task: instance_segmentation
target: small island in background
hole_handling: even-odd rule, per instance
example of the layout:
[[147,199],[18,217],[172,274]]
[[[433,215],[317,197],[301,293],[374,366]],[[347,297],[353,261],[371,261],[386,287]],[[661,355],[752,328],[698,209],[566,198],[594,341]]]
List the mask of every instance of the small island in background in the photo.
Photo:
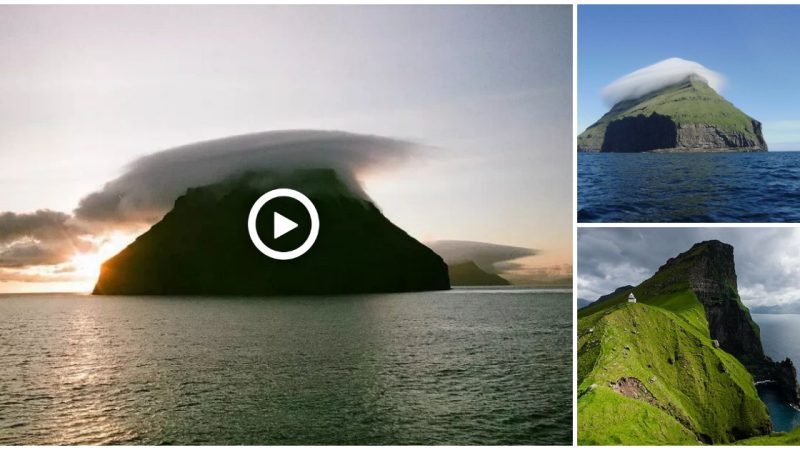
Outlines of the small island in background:
[[507,286],[511,284],[509,281],[494,273],[488,272],[482,269],[473,261],[452,264],[448,266],[450,281],[453,286]]

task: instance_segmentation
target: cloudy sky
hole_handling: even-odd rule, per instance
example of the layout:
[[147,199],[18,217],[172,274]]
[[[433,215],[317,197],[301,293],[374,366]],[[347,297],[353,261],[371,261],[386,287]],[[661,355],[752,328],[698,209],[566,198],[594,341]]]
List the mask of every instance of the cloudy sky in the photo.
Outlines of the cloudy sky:
[[[422,241],[459,240],[497,243],[536,250],[520,260],[531,273],[565,273],[570,270],[572,205],[571,138],[571,12],[569,6],[468,7],[108,6],[0,6],[0,188],[7,194],[0,197],[0,291],[90,289],[98,262],[131,240],[130,228],[147,215],[127,216],[132,222],[103,227],[75,220],[75,208],[83,219],[92,219],[91,213],[144,172],[148,181],[163,159],[146,156],[190,143],[240,134],[291,129],[337,130],[382,137],[360,142],[359,148],[386,150],[380,143],[393,142],[401,157],[354,159],[352,175],[391,220]],[[158,206],[170,200],[151,196],[144,203]]]
[[578,264],[577,277],[578,297],[593,300],[623,285],[637,285],[654,274],[657,269],[669,259],[687,250],[694,244],[706,240],[715,239],[733,245],[739,292],[742,299],[747,306],[778,305],[800,302],[800,229],[792,228],[578,228]]
[[578,132],[582,131],[610,109],[603,98],[603,88],[624,75],[666,59],[676,57],[696,62],[723,75],[728,80],[721,94],[747,114],[762,122],[765,138],[771,150],[800,151],[800,91],[794,88],[800,75],[800,46],[796,45],[800,37],[800,6],[790,5],[580,5],[578,11]]

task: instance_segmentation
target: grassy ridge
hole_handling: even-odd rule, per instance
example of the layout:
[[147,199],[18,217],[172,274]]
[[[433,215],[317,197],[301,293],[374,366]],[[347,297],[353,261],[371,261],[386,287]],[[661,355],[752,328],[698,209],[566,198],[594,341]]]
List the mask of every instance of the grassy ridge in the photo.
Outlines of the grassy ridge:
[[[579,320],[578,404],[579,444],[695,444],[699,442],[728,443],[742,438],[764,434],[770,425],[766,407],[759,399],[750,374],[735,358],[712,344],[702,306],[692,291],[678,283],[671,292],[650,297],[648,287],[656,283],[644,283],[633,291],[647,303],[627,304],[624,292],[591,310],[582,310]],[[615,391],[614,386],[619,380],[632,378],[642,383],[626,396]]]
[[638,99],[619,102],[607,113],[578,136],[578,145],[597,148],[602,146],[608,124],[614,120],[640,115],[649,116],[655,113],[669,117],[678,125],[696,123],[711,124],[724,131],[741,133],[757,142],[758,137],[753,127],[751,118],[721,96],[704,82],[696,79],[690,79],[683,83],[664,88]]
[[[648,304],[661,307],[674,312],[680,312],[685,319],[691,319],[691,324],[696,328],[702,330],[707,336],[709,332],[704,310],[695,297],[688,298],[677,294],[681,292],[692,290],[688,282],[690,269],[694,266],[696,257],[700,257],[707,249],[705,245],[697,245],[688,251],[669,262],[669,270],[658,272],[638,286],[607,296],[601,301],[596,302],[578,311],[579,318],[584,317],[602,310],[614,305],[627,302],[628,293],[633,292],[636,297],[642,299]],[[726,284],[730,299],[736,302],[738,308],[745,312],[749,325],[753,330],[756,336],[760,336],[760,331],[758,326],[752,319],[746,306],[742,303],[735,286],[731,286]],[[724,277],[720,274],[712,274],[720,280]]]

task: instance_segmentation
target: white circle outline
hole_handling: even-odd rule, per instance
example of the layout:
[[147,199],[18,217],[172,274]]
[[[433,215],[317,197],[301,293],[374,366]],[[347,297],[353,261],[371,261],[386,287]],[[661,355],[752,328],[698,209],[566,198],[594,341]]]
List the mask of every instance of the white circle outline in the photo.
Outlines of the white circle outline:
[[[262,195],[252,206],[248,217],[248,230],[251,241],[260,252],[273,259],[280,260],[289,260],[297,258],[307,252],[315,242],[317,238],[319,230],[319,217],[316,209],[310,199],[300,192],[286,188],[279,188],[268,192]],[[288,197],[296,200],[304,206],[310,215],[311,223],[311,229],[307,238],[301,246],[293,250],[285,252],[277,251],[270,248],[263,243],[258,234],[256,227],[256,220],[259,213],[263,206],[269,201],[278,197]]]

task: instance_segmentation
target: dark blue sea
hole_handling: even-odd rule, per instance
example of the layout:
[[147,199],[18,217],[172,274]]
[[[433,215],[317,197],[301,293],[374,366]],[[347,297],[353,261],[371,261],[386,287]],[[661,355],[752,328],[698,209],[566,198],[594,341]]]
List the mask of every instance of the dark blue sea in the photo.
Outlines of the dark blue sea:
[[[753,314],[752,317],[761,329],[761,339],[766,354],[775,360],[782,360],[788,357],[792,359],[796,366],[800,365],[800,315],[794,314]],[[768,407],[775,431],[789,431],[800,426],[800,412],[794,409],[780,400],[775,392],[767,385],[759,387],[759,395]]]
[[762,153],[578,153],[578,222],[800,222],[800,152],[768,152]]

